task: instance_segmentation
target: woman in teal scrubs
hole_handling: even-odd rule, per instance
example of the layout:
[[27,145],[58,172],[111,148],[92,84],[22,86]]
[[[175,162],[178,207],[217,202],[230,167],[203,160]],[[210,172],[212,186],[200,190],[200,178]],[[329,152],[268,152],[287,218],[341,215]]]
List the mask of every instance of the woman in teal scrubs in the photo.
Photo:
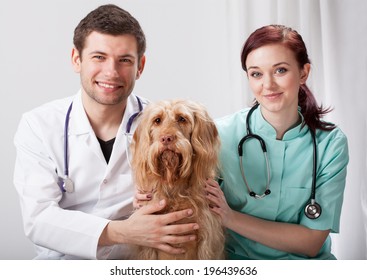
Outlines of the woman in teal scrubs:
[[[266,144],[269,167],[268,170],[263,152],[258,141],[254,139],[247,140],[242,144],[243,154],[243,176],[241,170],[238,149],[239,142],[246,134],[246,119],[250,109],[244,109],[216,121],[222,143],[220,158],[221,166],[221,186],[213,180],[208,181],[206,187],[213,211],[221,216],[224,225],[228,230],[226,246],[227,257],[231,259],[336,259],[331,252],[331,242],[329,234],[338,232],[348,160],[348,149],[346,136],[333,124],[323,121],[322,118],[329,110],[317,105],[315,98],[306,85],[306,81],[310,71],[310,63],[305,45],[301,37],[295,30],[279,25],[264,26],[252,33],[244,45],[241,60],[255,98],[255,103],[259,105],[249,117],[249,125],[251,132],[263,138]],[[313,171],[313,141],[311,131],[315,131],[317,152],[315,201],[321,206],[321,214],[313,220],[305,216],[305,207],[310,202]],[[257,194],[263,198],[251,197],[250,192]],[[268,174],[269,170],[269,186],[267,187]],[[267,189],[271,192],[264,195]]]

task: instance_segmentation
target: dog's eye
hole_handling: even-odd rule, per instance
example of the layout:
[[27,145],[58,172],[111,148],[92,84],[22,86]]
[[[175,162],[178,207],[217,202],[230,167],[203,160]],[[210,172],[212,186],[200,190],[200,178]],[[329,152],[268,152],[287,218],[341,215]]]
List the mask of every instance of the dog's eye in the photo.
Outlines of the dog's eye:
[[154,122],[156,124],[160,124],[161,122],[161,117],[160,119],[159,117],[155,119]]
[[180,116],[179,116],[177,121],[181,123],[187,122],[186,121],[186,119],[184,117]]

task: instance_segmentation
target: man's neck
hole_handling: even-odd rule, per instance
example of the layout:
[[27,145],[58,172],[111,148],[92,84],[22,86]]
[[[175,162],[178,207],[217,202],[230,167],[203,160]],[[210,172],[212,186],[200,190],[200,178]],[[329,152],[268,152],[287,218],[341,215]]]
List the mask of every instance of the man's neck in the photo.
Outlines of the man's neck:
[[94,131],[96,136],[100,139],[106,141],[110,140],[116,137],[119,127],[122,121],[126,106],[127,101],[125,101],[115,105],[106,105],[100,104],[88,97],[83,94],[82,97],[82,102],[90,123]]

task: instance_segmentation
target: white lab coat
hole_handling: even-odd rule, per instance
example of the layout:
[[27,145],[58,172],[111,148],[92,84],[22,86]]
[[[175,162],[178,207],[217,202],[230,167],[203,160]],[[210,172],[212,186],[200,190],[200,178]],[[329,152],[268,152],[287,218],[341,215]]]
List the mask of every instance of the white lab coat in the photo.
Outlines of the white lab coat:
[[[109,163],[107,164],[83,107],[81,97],[81,90],[77,95],[48,103],[23,115],[15,136],[15,144],[17,153],[14,176],[14,184],[19,195],[24,225],[25,233],[36,245],[37,259],[101,259],[128,258],[128,251],[125,246],[121,245],[102,247],[97,246],[100,234],[110,220],[122,219],[131,213],[134,190],[130,168],[127,158],[127,146],[126,126],[130,116],[139,111],[136,96],[130,95],[122,122],[118,131]],[[57,183],[58,175],[64,176],[64,129],[66,112],[73,101],[73,108],[70,115],[68,134],[68,149],[69,177],[73,180],[75,189],[74,193],[62,193]],[[133,133],[137,123],[136,119],[132,128]],[[144,105],[148,104],[146,100],[142,99]]]

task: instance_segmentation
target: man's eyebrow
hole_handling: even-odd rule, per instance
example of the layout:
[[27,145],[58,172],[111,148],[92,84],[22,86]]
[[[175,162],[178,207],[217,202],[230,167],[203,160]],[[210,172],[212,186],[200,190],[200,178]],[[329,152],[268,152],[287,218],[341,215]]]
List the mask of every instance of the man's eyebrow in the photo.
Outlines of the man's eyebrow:
[[90,55],[97,54],[108,55],[106,53],[102,51],[96,50],[97,51],[92,51],[88,54]]
[[[89,54],[89,55],[93,55],[96,54],[101,55],[108,56],[108,54],[102,51],[96,50],[95,51],[91,51]],[[118,56],[119,57],[124,57],[135,58],[135,56],[131,54],[123,54]]]

